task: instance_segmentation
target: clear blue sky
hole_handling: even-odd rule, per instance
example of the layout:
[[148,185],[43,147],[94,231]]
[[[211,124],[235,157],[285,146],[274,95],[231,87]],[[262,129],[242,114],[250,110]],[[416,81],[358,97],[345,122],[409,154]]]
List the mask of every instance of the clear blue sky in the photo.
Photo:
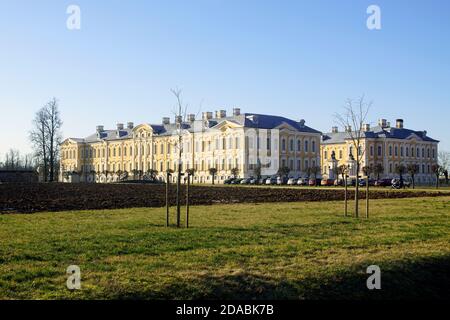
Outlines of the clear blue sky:
[[[429,135],[441,141],[440,148],[450,150],[450,1],[352,0],[307,1],[193,0],[178,1],[58,0],[0,0],[0,102],[1,120],[0,157],[10,146],[25,152],[30,150],[27,138],[34,112],[54,95],[60,100],[64,137],[82,137],[92,133],[98,123],[113,128],[116,122],[159,123],[163,116],[171,115],[174,99],[169,90],[177,86],[183,89],[185,99],[195,114],[202,104],[202,111],[239,106],[243,111],[282,115],[298,120],[304,117],[308,125],[327,132],[333,124],[333,114],[341,109],[346,98],[364,94],[375,102],[370,116],[373,122],[382,117],[389,119],[404,118],[406,127],[428,131]],[[380,5],[382,14],[382,30],[372,32],[366,28],[366,8],[372,4]],[[66,27],[66,7],[75,3],[81,7],[81,31],[69,31]]]

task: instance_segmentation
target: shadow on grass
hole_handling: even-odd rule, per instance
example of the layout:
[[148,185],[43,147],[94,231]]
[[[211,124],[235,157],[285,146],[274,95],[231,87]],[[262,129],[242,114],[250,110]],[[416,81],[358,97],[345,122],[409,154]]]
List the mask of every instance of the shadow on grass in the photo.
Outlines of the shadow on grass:
[[180,279],[158,291],[148,290],[141,291],[137,288],[122,288],[109,291],[108,298],[119,299],[270,299],[345,300],[377,300],[382,299],[397,300],[450,299],[450,255],[411,261],[395,261],[387,263],[379,263],[381,270],[381,290],[367,290],[366,281],[370,275],[365,273],[368,265],[358,265],[339,273],[330,273],[322,276],[312,277],[307,277],[301,281],[281,280],[267,276],[258,276],[243,272],[222,276],[202,276],[190,281],[184,279]]

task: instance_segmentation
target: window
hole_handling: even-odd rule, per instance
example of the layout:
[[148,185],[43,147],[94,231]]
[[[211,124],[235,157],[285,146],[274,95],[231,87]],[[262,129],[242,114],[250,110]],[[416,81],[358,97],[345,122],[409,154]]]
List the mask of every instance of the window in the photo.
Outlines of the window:
[[282,151],[285,151],[286,149],[286,143],[285,139],[282,139]]
[[416,150],[416,157],[419,157],[420,155],[420,151],[418,147]]
[[411,147],[411,157],[414,157],[414,149],[415,148]]
[[389,146],[389,156],[392,156],[392,146]]
[[305,161],[305,166],[304,167],[305,169],[309,168],[309,164],[307,158]]
[[290,167],[289,165],[290,170],[294,170],[294,160],[291,159],[290,162]]
[[324,159],[328,159],[328,154],[326,150],[324,152]]
[[435,156],[435,149],[432,149],[432,157],[434,160]]
[[291,138],[290,143],[290,151],[293,152],[294,150],[294,142]]
[[400,152],[401,157],[405,156],[404,155],[404,147],[402,146],[401,145]]
[[430,150],[428,147],[427,152],[427,157],[430,158]]
[[305,144],[304,149],[305,152],[308,152],[308,142],[309,141],[305,140]]
[[300,152],[301,150],[301,141],[299,138],[297,141],[297,151]]
[[372,146],[370,146],[370,156],[373,157],[374,155],[374,147]]
[[341,150],[339,150],[339,159],[342,159],[343,157],[343,151]]
[[406,147],[406,156],[409,157],[409,149],[410,148]]
[[380,146],[378,146],[378,150],[377,154],[380,158],[382,155],[382,147]]
[[394,151],[395,156],[397,157],[398,155],[398,148],[399,147],[395,146]]
[[422,158],[425,158],[425,150],[426,149],[422,148]]
[[297,160],[297,171],[301,171],[301,160]]
[[164,154],[164,146],[162,143],[160,146],[160,153],[163,154]]
[[312,141],[312,152],[315,152],[316,147],[315,149],[316,144],[315,146],[315,141]]
[[235,139],[235,148],[238,149],[240,148],[239,139],[237,136]]

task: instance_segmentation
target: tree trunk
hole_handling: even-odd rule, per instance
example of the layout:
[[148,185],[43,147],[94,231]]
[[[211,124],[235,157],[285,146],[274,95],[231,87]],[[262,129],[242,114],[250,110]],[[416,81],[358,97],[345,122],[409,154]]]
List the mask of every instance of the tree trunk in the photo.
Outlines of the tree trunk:
[[166,182],[166,227],[170,226],[169,225],[169,188],[170,180],[169,182],[170,177],[170,173],[168,172],[167,171]]
[[190,180],[190,176],[188,175],[186,190],[186,228],[189,228],[189,194]]
[[345,212],[344,214],[346,218],[348,214],[348,204],[347,206],[348,198],[347,181],[347,177],[345,177],[344,180],[344,185],[345,189],[344,196],[345,197],[344,202],[344,212]]
[[411,178],[412,178],[412,188],[415,189],[415,177],[413,174]]
[[356,168],[356,178],[355,195],[355,217],[358,218],[359,216],[359,164],[357,161]]
[[366,217],[368,220],[369,216],[369,179],[367,176],[366,181]]
[[176,198],[177,212],[177,225],[178,229],[180,226],[181,210],[180,206],[181,194],[181,145],[180,147],[180,151],[179,156],[178,167],[177,186],[177,194]]

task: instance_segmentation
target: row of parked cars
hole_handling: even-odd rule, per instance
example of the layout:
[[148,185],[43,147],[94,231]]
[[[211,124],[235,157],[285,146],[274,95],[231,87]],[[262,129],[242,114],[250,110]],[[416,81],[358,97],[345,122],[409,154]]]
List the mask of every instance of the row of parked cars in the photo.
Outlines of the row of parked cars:
[[[344,186],[344,180],[332,179],[319,179],[297,178],[289,177],[291,178],[282,177],[278,176],[276,177],[269,177],[257,179],[252,177],[248,178],[230,178],[225,180],[223,184],[242,185],[290,185],[311,186],[315,186],[319,185],[324,186]],[[400,187],[407,186],[409,183],[404,180],[402,184],[398,179],[382,179],[378,180],[372,179],[368,179],[369,186],[383,186],[381,187],[392,186],[394,189],[400,185]],[[347,179],[347,186],[356,186],[356,179]],[[358,181],[360,187],[366,186],[366,179],[362,179]]]

